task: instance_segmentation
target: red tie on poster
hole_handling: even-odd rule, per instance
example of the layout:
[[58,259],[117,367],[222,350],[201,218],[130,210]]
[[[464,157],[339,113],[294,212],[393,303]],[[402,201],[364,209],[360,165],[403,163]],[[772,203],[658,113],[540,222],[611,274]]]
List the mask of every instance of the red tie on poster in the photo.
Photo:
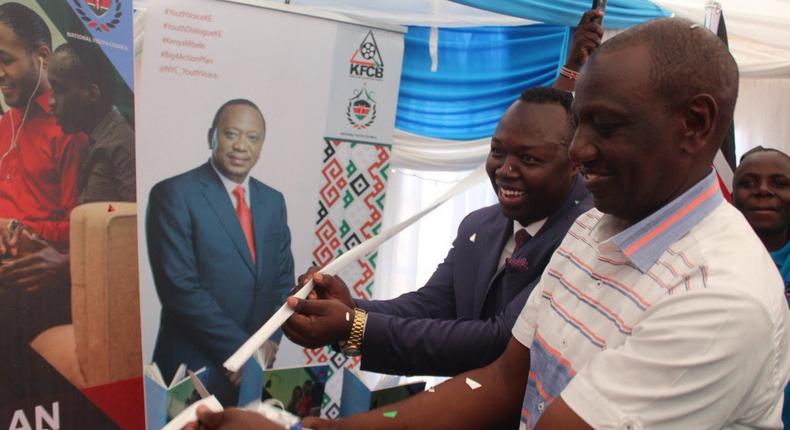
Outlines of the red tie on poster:
[[236,211],[242,229],[246,238],[253,262],[255,262],[256,258],[251,211],[245,199],[245,189],[240,185],[233,189],[233,193],[237,200]]

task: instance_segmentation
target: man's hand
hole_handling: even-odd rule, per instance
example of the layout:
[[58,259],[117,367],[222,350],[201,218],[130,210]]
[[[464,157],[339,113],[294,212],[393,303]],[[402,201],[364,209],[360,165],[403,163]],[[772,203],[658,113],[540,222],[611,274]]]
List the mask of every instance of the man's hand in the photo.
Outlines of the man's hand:
[[183,430],[284,430],[283,426],[269,420],[257,413],[236,408],[232,408],[217,412],[211,412],[206,406],[200,406],[197,410],[198,421],[192,422],[185,426]]
[[315,430],[342,430],[342,426],[341,421],[324,419],[315,417],[305,417],[301,422],[303,427]]
[[599,10],[591,10],[584,13],[581,18],[579,23],[574,32],[571,47],[565,66],[577,72],[585,65],[589,57],[596,48],[601,45],[603,34],[603,27],[599,24],[592,21],[595,17],[603,16],[603,12]]
[[266,369],[271,369],[276,359],[276,355],[279,349],[279,344],[270,339],[265,341],[263,345],[260,348],[260,353],[264,363]]
[[29,291],[33,291],[45,285],[56,283],[62,283],[68,281],[69,265],[69,256],[58,251],[50,245],[46,245],[43,249],[31,254],[19,258],[7,260],[0,266],[0,285],[25,289]]
[[336,300],[317,299],[309,300],[302,300],[295,297],[289,297],[287,303],[295,312],[283,326],[283,330],[287,337],[295,343],[308,348],[316,348],[342,341],[347,340],[350,334],[355,313],[354,309]]
[[326,299],[337,300],[349,307],[354,308],[355,305],[351,296],[348,288],[341,278],[337,276],[318,273],[319,268],[314,266],[305,273],[298,277],[298,285],[292,290],[291,295],[294,294],[311,279],[314,281],[314,290],[307,296],[308,300],[321,299]]

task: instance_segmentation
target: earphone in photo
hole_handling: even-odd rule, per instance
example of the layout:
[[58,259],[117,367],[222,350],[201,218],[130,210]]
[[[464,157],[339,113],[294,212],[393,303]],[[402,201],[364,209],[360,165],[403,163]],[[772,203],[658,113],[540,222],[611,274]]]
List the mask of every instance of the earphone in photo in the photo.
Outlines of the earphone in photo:
[[37,82],[27,101],[21,121],[18,127],[14,126],[13,110],[9,110],[9,113],[11,121],[11,127],[12,135],[11,144],[5,153],[0,158],[0,169],[4,161],[11,151],[17,148],[17,141],[20,135],[28,114],[32,102],[41,84],[44,70],[44,57],[40,55],[37,58],[39,62],[39,68]]
[[211,129],[210,138],[210,148],[213,152],[218,146],[218,134],[217,129],[218,128],[214,127]]

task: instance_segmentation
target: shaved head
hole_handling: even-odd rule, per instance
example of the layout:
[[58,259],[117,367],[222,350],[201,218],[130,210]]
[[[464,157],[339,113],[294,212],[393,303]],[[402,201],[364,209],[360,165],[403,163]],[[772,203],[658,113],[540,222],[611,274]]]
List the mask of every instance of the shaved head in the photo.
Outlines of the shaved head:
[[737,65],[725,44],[714,34],[705,28],[689,20],[677,18],[667,18],[651,21],[631,28],[607,41],[594,53],[593,57],[637,46],[646,46],[650,55],[650,71],[651,89],[658,98],[663,101],[667,109],[672,110],[680,107],[695,95],[703,93],[711,95],[716,101],[719,107],[718,118],[718,133],[722,138],[731,124],[738,92],[739,75]]

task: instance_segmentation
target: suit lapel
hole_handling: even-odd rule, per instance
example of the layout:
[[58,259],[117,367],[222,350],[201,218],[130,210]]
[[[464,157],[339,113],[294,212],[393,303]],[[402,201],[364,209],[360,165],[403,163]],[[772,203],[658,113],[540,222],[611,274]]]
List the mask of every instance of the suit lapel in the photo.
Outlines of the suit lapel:
[[580,177],[577,176],[572,190],[560,208],[548,217],[546,222],[534,237],[529,240],[522,248],[514,252],[512,258],[526,258],[529,265],[526,270],[511,269],[501,268],[492,278],[481,304],[481,310],[490,289],[501,276],[501,288],[505,289],[505,295],[514,297],[516,293],[509,292],[514,289],[519,291],[526,286],[534,279],[536,274],[532,264],[543,264],[533,259],[540,260],[541,250],[549,244],[554,243],[558,245],[567,232],[568,228],[564,227],[565,223],[558,223],[563,217],[570,217],[572,222],[576,216],[572,209],[580,203],[590,197]]
[[493,282],[500,276],[501,269],[498,265],[501,254],[512,232],[512,222],[499,212],[494,222],[482,227],[480,236],[483,236],[483,241],[477,249],[479,250],[480,268],[486,276],[479,276],[477,280],[478,285],[475,289],[474,306],[474,316],[479,317],[486,298]]
[[229,196],[220,179],[209,163],[204,165],[202,180],[204,185],[203,194],[207,202],[214,212],[227,235],[228,235],[245,263],[251,271],[255,272],[247,243],[237,217],[236,212]]
[[251,178],[250,181],[251,206],[253,221],[254,238],[257,258],[256,263],[256,274],[259,274],[268,269],[263,262],[273,261],[273,253],[278,251],[271,246],[267,246],[266,241],[267,237],[265,233],[269,229],[269,225],[275,217],[272,204],[266,200],[266,195],[262,192],[260,184],[255,180]]

